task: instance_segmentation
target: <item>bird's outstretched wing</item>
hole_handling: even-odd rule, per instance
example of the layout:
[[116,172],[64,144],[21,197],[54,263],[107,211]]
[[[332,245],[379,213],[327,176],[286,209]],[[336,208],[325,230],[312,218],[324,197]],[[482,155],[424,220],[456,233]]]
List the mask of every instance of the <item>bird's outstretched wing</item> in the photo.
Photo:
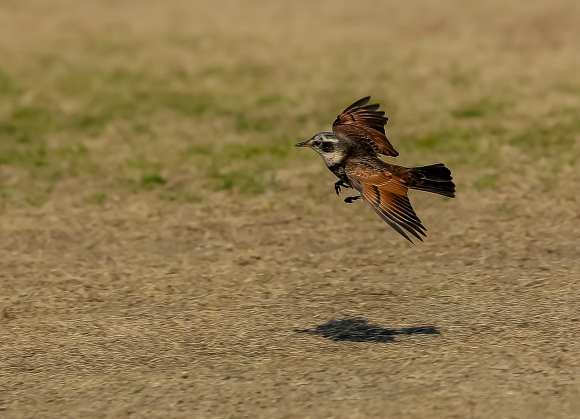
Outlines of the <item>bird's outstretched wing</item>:
[[375,158],[375,160],[361,158],[350,160],[346,166],[346,173],[353,188],[359,191],[362,197],[387,224],[412,243],[407,232],[414,236],[422,242],[422,236],[426,236],[426,229],[422,224],[413,209],[407,196],[408,187],[403,179],[382,167],[384,163]]
[[380,104],[367,105],[370,99],[370,95],[359,100],[348,107],[337,117],[333,124],[332,128],[334,133],[342,134],[356,141],[362,142],[373,148],[377,153],[395,157],[399,155],[389,141],[386,136],[384,127],[388,120],[385,116],[383,111],[378,111]]

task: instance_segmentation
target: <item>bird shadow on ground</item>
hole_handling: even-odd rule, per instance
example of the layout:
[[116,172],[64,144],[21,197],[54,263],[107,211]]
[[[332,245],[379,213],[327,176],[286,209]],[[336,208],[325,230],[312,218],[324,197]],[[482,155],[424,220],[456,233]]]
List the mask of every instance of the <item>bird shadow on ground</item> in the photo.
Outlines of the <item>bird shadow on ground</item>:
[[335,341],[364,342],[379,342],[383,343],[396,341],[394,336],[399,335],[432,334],[440,334],[439,330],[433,326],[428,326],[414,327],[399,329],[386,329],[378,325],[370,324],[364,318],[349,318],[341,320],[332,320],[313,329],[295,329],[295,332],[304,333],[315,335],[320,335]]

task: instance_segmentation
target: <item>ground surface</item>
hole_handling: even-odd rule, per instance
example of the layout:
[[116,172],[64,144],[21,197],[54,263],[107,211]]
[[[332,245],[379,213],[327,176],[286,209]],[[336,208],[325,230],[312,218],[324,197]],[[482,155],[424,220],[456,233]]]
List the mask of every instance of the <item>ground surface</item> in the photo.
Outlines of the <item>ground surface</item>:
[[[107,1],[99,2],[1,0],[0,17],[0,417],[376,418],[580,418],[580,166],[580,7],[577,1],[430,1],[188,2]],[[328,127],[344,106],[369,93],[384,106],[390,119],[386,130],[406,166],[445,162],[452,170],[458,186],[457,200],[412,192],[411,200],[430,233],[426,242],[413,247],[391,230],[360,201],[348,206],[333,194],[333,178],[313,152],[291,146]],[[341,342],[295,331],[357,316],[388,329],[434,325],[442,334],[398,336],[389,343]]]

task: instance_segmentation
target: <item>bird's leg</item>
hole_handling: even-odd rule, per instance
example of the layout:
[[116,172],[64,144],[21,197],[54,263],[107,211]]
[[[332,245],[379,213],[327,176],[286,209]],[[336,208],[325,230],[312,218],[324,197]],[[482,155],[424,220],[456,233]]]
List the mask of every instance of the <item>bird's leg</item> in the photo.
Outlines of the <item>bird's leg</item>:
[[363,197],[359,196],[361,195],[358,196],[348,197],[344,199],[344,202],[347,203],[352,203],[357,200]]
[[350,187],[341,180],[338,180],[334,185],[335,191],[338,197],[340,194],[341,190],[341,186],[347,188],[349,188]]

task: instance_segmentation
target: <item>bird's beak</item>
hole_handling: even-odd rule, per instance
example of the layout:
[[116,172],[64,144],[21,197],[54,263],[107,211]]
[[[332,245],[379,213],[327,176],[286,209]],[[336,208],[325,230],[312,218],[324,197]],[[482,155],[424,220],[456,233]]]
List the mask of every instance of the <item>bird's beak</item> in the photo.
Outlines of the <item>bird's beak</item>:
[[306,141],[305,141],[295,144],[295,147],[311,147],[308,143],[309,141],[310,140]]

